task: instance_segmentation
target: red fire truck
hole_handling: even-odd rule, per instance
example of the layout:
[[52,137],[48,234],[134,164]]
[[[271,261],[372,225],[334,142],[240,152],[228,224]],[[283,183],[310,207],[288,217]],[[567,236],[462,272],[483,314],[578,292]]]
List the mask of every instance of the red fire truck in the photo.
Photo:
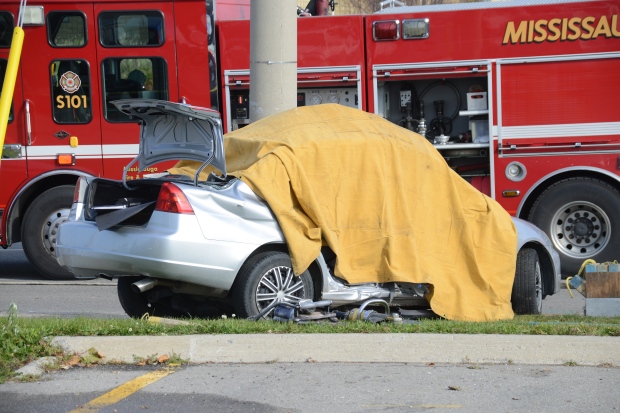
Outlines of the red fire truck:
[[[124,172],[131,179],[140,175],[135,168],[125,172],[124,167],[137,155],[139,126],[109,103],[117,99],[142,97],[175,101],[210,107],[210,95],[217,78],[209,79],[209,66],[215,66],[214,55],[209,53],[209,42],[214,44],[214,30],[210,1],[198,0],[145,1],[141,0],[93,1],[38,0],[29,2],[23,16],[24,42],[2,155],[0,170],[0,241],[3,248],[20,241],[30,262],[48,278],[63,278],[72,276],[57,264],[53,256],[56,228],[65,220],[72,202],[74,185],[78,176],[87,175],[121,178]],[[13,30],[18,20],[19,0],[9,0],[0,4],[0,82],[4,80]],[[226,18],[249,15],[249,0],[223,0],[222,15]]]
[[[307,17],[298,18],[298,105],[337,103],[376,113],[431,140],[457,173],[502,204],[511,214],[530,219],[548,233],[562,257],[564,274],[574,274],[585,259],[613,260],[620,249],[620,117],[613,100],[620,94],[620,15],[617,0],[510,2],[473,3],[438,6],[397,7],[369,15]],[[248,20],[226,21],[222,18],[249,18],[249,0],[217,0],[217,21],[206,13],[203,0],[160,1],[126,0],[92,2],[40,0],[30,4],[24,19],[25,40],[0,168],[0,244],[4,247],[21,241],[29,260],[49,279],[69,276],[53,259],[56,227],[67,217],[76,178],[81,175],[134,178],[141,175],[135,170],[123,171],[126,164],[136,155],[138,126],[108,103],[113,100],[129,97],[150,97],[210,107],[219,90],[219,103],[226,132],[249,124],[250,28]],[[12,30],[17,18],[18,0],[10,0],[0,5],[0,81],[4,74]],[[334,2],[317,0],[313,8],[322,15]]]
[[[524,1],[397,7],[368,15],[298,18],[298,105],[309,105],[336,102],[378,114],[431,140],[456,172],[503,205],[510,214],[532,221],[548,234],[561,256],[564,275],[575,274],[585,259],[593,258],[600,262],[620,258],[620,113],[616,100],[620,93],[620,3],[616,0],[590,1],[534,1]],[[249,21],[231,21],[218,23],[223,118],[227,132],[243,126],[249,120]]]

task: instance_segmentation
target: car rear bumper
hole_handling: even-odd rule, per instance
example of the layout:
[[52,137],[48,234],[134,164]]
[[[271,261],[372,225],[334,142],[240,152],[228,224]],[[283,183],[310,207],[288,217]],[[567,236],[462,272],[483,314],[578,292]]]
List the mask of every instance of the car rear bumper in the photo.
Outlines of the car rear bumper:
[[[240,266],[259,245],[206,239],[194,215],[160,213],[155,212],[146,226],[140,227],[121,226],[99,232],[95,222],[83,221],[68,221],[61,225],[58,233],[56,254],[58,262],[69,269],[77,278],[92,278],[103,274],[111,276],[138,275],[188,282],[226,290],[230,289]],[[177,229],[183,228],[182,232]]]

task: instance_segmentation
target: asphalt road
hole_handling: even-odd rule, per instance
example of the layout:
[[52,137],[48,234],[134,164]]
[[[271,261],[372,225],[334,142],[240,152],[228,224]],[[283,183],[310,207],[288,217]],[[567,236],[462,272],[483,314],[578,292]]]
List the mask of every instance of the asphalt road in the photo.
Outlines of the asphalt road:
[[106,366],[58,371],[44,376],[44,380],[33,383],[7,383],[0,386],[0,413],[113,412],[287,412],[336,412],[340,413],[375,412],[420,412],[424,411],[476,413],[483,412],[548,412],[552,413],[583,412],[617,412],[620,408],[620,396],[617,391],[620,369],[608,367],[456,364],[427,363],[423,364],[397,363],[263,363],[259,364],[207,364],[186,366],[172,369],[172,373],[139,389],[139,385],[158,367]]

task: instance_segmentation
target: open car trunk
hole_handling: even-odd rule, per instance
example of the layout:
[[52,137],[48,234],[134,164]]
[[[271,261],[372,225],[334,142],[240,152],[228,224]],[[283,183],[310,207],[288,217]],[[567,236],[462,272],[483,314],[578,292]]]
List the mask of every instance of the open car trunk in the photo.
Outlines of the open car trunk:
[[[226,177],[226,167],[220,116],[217,111],[164,101],[144,99],[131,99],[112,102],[118,109],[133,119],[140,120],[140,134],[139,155],[126,166],[122,181],[113,181],[105,179],[95,179],[91,182],[85,202],[85,218],[90,221],[95,220],[100,231],[119,224],[130,225],[143,225],[147,223],[154,209],[162,183],[171,181],[192,183],[198,186],[198,175],[207,165],[212,165]],[[192,160],[202,164],[193,178],[183,175],[165,175],[155,179],[126,180],[126,172],[137,161],[139,172],[157,163],[179,159]]]
[[159,179],[145,179],[132,182],[127,189],[121,181],[113,181],[102,179],[98,179],[91,182],[85,202],[85,219],[89,221],[96,221],[99,230],[104,230],[118,224],[140,226],[147,223],[154,210],[163,180]]
[[116,225],[126,225],[139,226],[146,225],[156,207],[162,185],[167,182],[171,182],[183,185],[221,187],[227,186],[235,177],[231,176],[223,178],[211,174],[206,181],[194,183],[191,177],[184,175],[174,175],[169,174],[155,178],[146,178],[127,182],[104,179],[95,179],[90,182],[84,202],[84,216],[86,221],[95,221],[100,231],[108,229]]

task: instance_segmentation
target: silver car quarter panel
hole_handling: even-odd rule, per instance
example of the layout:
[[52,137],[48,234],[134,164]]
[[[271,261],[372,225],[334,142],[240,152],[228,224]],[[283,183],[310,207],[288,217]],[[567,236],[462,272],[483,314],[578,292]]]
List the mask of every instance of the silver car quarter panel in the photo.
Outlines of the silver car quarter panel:
[[224,188],[207,186],[199,187],[177,184],[183,191],[195,212],[199,224],[205,238],[227,242],[245,242],[253,244],[284,243],[285,239],[276,219],[268,205],[253,192],[247,184],[237,179]]

